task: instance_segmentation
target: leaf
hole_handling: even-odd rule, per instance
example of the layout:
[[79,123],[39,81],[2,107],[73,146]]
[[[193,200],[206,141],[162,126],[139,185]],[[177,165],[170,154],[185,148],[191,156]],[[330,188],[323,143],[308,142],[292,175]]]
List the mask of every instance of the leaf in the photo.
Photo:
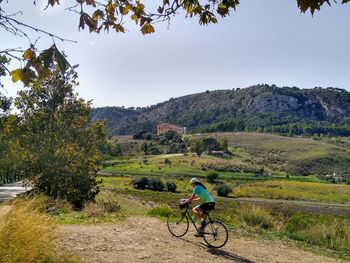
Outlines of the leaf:
[[39,58],[40,60],[44,62],[44,66],[45,68],[49,68],[52,65],[53,61],[54,46],[53,46],[48,49],[47,49],[40,53]]
[[124,27],[119,24],[116,24],[113,26],[116,31],[116,32],[120,32],[125,33],[125,31]]
[[120,10],[120,11],[123,15],[127,15],[129,12],[131,8],[131,5],[125,5],[123,8],[121,5]]
[[95,6],[95,0],[86,0],[86,4],[89,5]]
[[51,71],[48,69],[43,67],[38,70],[38,75],[39,79],[42,79],[40,80],[47,78],[49,76],[50,76]]
[[96,21],[99,19],[104,17],[104,14],[102,10],[98,9],[95,11],[94,12],[92,16],[92,19]]
[[35,58],[35,52],[33,52],[33,50],[29,48],[29,49],[26,50],[23,54],[23,58],[26,60],[31,60],[29,59]]
[[[330,6],[330,1],[328,0],[297,0],[298,7],[301,11],[301,12],[305,13],[309,8],[312,15],[313,15],[316,10],[320,10],[322,5],[326,3]],[[348,1],[350,0],[346,0],[344,1]]]
[[146,23],[145,23],[141,29],[142,34],[144,35],[154,33],[155,31],[154,27],[148,22]]
[[63,55],[59,52],[57,48],[55,48],[54,52],[54,56],[57,63],[58,63],[58,67],[60,70],[62,74],[63,74],[70,65],[69,63]]
[[19,80],[21,80],[23,75],[22,73],[22,69],[18,69],[11,71],[10,76],[11,74],[11,78],[14,83],[18,81]]
[[139,18],[136,14],[133,14],[131,17],[132,20],[135,21],[136,24],[138,24]]
[[59,4],[59,0],[48,0],[48,4],[51,4],[49,5],[54,6],[56,3]]
[[158,10],[158,13],[162,14],[164,10],[164,7],[159,6],[157,12]]

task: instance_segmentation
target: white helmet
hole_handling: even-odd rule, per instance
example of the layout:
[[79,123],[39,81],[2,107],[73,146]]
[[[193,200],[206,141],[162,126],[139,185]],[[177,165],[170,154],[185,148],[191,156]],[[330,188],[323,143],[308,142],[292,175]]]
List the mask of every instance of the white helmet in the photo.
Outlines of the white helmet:
[[197,178],[193,178],[190,180],[190,184],[192,184],[198,182],[199,183],[200,182]]

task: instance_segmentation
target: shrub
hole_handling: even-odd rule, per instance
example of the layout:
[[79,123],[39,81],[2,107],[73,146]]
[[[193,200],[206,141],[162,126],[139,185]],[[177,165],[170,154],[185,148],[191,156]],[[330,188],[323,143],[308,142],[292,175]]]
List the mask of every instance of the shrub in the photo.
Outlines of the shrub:
[[157,191],[163,191],[165,187],[164,183],[158,178],[151,178],[148,183],[148,187],[150,190]]
[[102,207],[104,211],[104,212],[111,213],[113,213],[119,211],[121,207],[120,207],[119,203],[115,200],[110,200],[112,199],[102,200],[104,199],[98,201],[98,202],[101,208]]
[[208,171],[210,172],[207,172],[206,178],[208,183],[213,184],[215,181],[216,180],[219,178],[219,174],[217,172],[213,171]]
[[98,203],[93,202],[90,202],[86,203],[84,208],[83,211],[87,216],[91,217],[102,216],[104,214],[104,210],[103,209]]
[[147,188],[149,184],[149,179],[145,177],[141,177],[141,178],[134,179],[132,182],[132,184],[134,187],[134,188],[143,190]]
[[239,211],[238,212],[241,222],[248,225],[249,226],[254,227],[258,227],[266,229],[270,229],[274,227],[273,217],[271,215],[268,210],[265,209],[261,207],[253,205],[246,205],[237,210]]
[[161,217],[168,217],[171,213],[172,211],[170,207],[166,205],[161,205],[163,206],[156,207],[152,209],[149,212],[148,210],[148,215],[152,216]]
[[161,153],[160,149],[154,146],[153,146],[148,149],[148,153],[152,155],[157,155],[161,154]]
[[177,186],[174,182],[166,182],[166,187],[167,191],[172,192],[176,192]]
[[232,188],[229,186],[225,184],[220,184],[216,186],[215,189],[217,192],[218,196],[222,196],[225,197],[230,193],[232,192]]
[[297,213],[288,219],[290,220],[288,220],[285,228],[287,232],[294,233],[299,231],[304,230],[310,226],[313,222],[311,218],[302,213]]
[[165,164],[171,165],[172,164],[171,159],[170,161],[167,157],[164,161]]

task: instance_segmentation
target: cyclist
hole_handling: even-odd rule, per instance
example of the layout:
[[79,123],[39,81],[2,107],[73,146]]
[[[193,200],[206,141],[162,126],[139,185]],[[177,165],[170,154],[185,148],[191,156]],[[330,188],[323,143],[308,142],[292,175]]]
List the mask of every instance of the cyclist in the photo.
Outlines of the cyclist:
[[193,213],[195,214],[200,221],[202,225],[198,228],[198,232],[196,236],[203,236],[203,228],[205,224],[205,216],[207,216],[203,212],[211,210],[214,210],[215,204],[215,202],[213,198],[207,190],[205,186],[196,178],[191,178],[190,183],[194,189],[192,194],[190,198],[188,199],[187,199],[186,203],[190,203],[193,201],[201,201],[202,203],[192,208]]

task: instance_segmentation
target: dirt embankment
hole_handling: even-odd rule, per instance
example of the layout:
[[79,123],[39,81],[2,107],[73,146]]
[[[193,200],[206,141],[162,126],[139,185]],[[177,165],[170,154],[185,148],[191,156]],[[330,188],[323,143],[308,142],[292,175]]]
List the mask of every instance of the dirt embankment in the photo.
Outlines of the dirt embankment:
[[168,231],[165,223],[155,218],[143,217],[132,217],[125,222],[114,224],[84,225],[60,226],[58,230],[61,234],[58,246],[65,249],[70,253],[80,256],[88,262],[118,263],[143,262],[147,263],[166,262],[176,263],[201,262],[219,263],[226,262],[283,262],[330,263],[343,261],[330,258],[303,251],[295,247],[281,241],[263,240],[251,238],[245,238],[230,236],[229,241],[224,248],[218,250],[210,249],[206,246],[201,238],[194,237],[194,231],[190,231],[182,238],[178,238],[172,237]]

